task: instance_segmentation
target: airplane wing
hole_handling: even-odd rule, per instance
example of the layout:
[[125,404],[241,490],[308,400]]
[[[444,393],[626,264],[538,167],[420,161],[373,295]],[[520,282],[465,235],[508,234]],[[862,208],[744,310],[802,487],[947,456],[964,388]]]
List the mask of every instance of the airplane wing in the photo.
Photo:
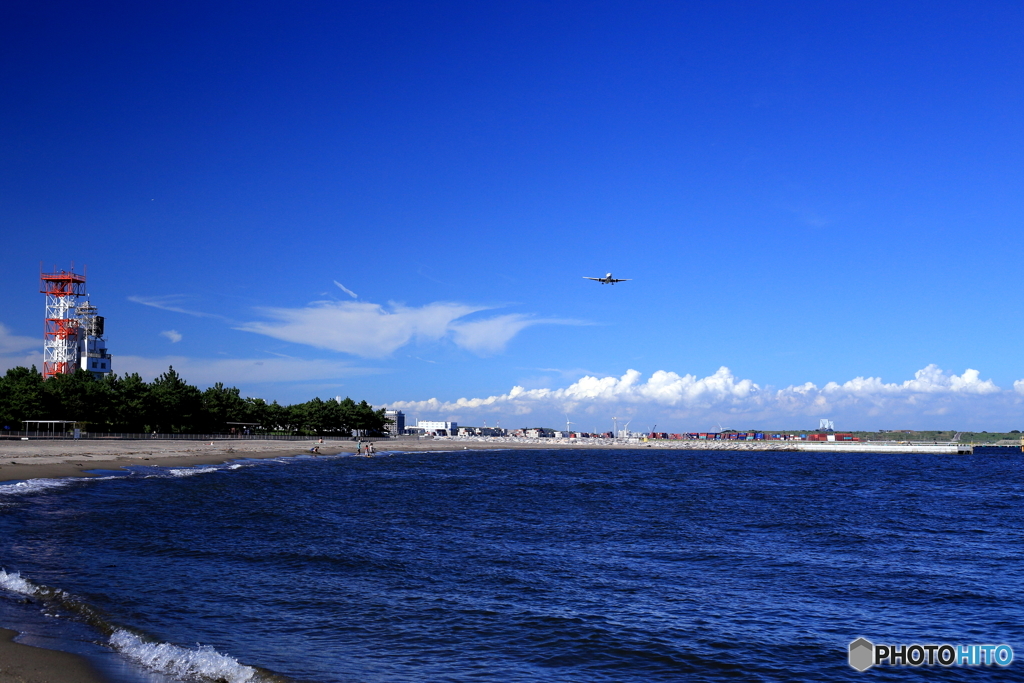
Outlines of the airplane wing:
[[620,282],[629,281],[632,279],[616,279],[614,278],[610,280],[611,283],[615,283]]
[[603,278],[598,278],[583,276],[583,279],[587,279],[597,281],[601,281],[602,279]]

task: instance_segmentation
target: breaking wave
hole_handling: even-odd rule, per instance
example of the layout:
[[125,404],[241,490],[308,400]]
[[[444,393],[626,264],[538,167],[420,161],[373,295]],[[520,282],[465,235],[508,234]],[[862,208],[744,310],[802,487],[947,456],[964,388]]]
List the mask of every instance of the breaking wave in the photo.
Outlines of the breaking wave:
[[176,477],[184,477],[220,471],[223,468],[217,467],[198,467],[194,468],[186,468],[172,469],[168,470],[168,475]]
[[109,645],[122,655],[145,668],[186,680],[209,681],[228,683],[258,683],[275,680],[274,676],[264,673],[253,667],[244,665],[231,657],[220,653],[211,647],[199,645],[191,649],[167,643],[151,642],[134,633],[111,624],[101,612],[60,589],[36,584],[21,576],[20,572],[8,572],[0,567],[0,589],[42,600],[45,613],[54,616],[61,612],[66,616],[72,615],[109,636]]
[[22,481],[0,485],[0,496],[24,495],[67,486],[74,480],[71,479],[30,479],[32,480]]
[[133,661],[147,668],[178,677],[191,679],[198,678],[229,683],[254,683],[259,680],[257,669],[242,664],[233,658],[219,653],[210,646],[200,646],[190,649],[167,643],[157,643],[147,642],[138,636],[123,629],[118,629],[110,637],[109,642],[114,649]]
[[15,593],[31,596],[36,594],[38,587],[20,576],[20,572],[9,573],[0,567],[0,587]]

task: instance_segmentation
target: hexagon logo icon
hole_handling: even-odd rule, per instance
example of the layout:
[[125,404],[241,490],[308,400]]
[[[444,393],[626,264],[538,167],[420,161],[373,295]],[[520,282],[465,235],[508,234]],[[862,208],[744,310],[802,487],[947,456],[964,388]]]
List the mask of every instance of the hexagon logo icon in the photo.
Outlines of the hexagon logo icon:
[[872,643],[864,638],[859,638],[849,644],[849,656],[848,661],[850,666],[859,671],[863,672],[873,665],[874,655],[874,648]]

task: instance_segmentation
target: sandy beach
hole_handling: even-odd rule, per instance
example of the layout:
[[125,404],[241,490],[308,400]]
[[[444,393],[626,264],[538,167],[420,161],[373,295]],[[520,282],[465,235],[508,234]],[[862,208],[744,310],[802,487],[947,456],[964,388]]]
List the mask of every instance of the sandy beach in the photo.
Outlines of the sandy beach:
[[136,465],[179,467],[221,463],[240,458],[269,458],[293,456],[309,452],[311,446],[320,445],[322,455],[355,451],[355,443],[344,441],[317,444],[316,440],[302,441],[286,441],[240,440],[207,442],[167,440],[12,440],[0,442],[0,481],[89,476],[88,470],[113,470]]
[[[0,482],[45,478],[89,476],[89,470],[109,470],[138,465],[178,467],[221,463],[240,458],[272,458],[308,454],[311,446],[320,445],[320,455],[356,452],[356,443],[346,440],[327,440],[321,445],[314,438],[307,441],[225,440],[212,442],[171,440],[0,440]],[[634,449],[647,448],[700,450],[787,451],[793,450],[957,453],[957,446],[868,442],[857,443],[780,441],[614,441],[610,439],[542,439],[515,437],[440,437],[424,439],[408,438],[375,441],[376,451],[433,451],[531,449]]]
[[[315,439],[296,441],[243,440],[201,441],[163,440],[52,440],[38,439],[28,440],[2,439],[0,443],[0,481],[17,481],[38,478],[54,478],[88,476],[90,470],[112,470],[138,465],[176,467],[224,463],[238,458],[273,458],[308,454],[311,446],[320,445],[320,455],[356,452],[356,442],[327,440],[321,445]],[[617,443],[610,440],[572,440],[509,438],[476,439],[455,437],[453,438],[384,440],[375,442],[376,451],[437,451],[495,449],[606,448],[634,449],[651,446],[641,443]],[[756,445],[732,442],[666,442],[657,444],[660,448],[751,449]],[[767,448],[763,443],[757,445],[759,450]]]
[[72,654],[29,646],[13,642],[17,632],[0,627],[0,683],[103,683],[103,679],[84,658]]

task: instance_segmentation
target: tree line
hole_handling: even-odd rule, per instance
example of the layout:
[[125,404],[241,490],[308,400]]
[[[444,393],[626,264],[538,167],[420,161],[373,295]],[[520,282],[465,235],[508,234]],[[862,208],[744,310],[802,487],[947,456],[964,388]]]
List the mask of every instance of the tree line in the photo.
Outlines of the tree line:
[[331,435],[370,435],[384,433],[387,422],[384,409],[375,410],[365,401],[322,399],[318,397],[304,403],[284,406],[258,398],[241,398],[239,389],[218,383],[203,391],[188,383],[171,367],[152,382],[146,383],[138,373],[118,375],[112,373],[98,380],[86,370],[44,378],[34,366],[11,368],[0,380],[0,429],[21,430],[23,420],[74,420],[88,432],[123,433],[240,433],[244,432]]

